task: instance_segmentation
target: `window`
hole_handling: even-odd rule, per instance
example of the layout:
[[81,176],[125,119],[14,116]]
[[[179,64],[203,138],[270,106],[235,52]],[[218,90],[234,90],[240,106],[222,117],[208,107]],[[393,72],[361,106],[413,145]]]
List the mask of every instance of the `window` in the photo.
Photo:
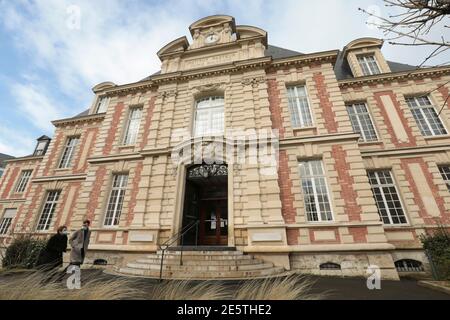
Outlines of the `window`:
[[38,231],[42,231],[49,230],[52,221],[53,215],[54,215],[59,198],[61,191],[48,191],[47,196],[42,212],[41,216],[38,223],[37,228]]
[[327,185],[322,163],[319,159],[314,161],[307,161],[299,163],[301,183],[303,192],[304,200],[308,221],[329,221],[333,220]]
[[357,59],[362,70],[364,75],[366,76],[379,74],[381,73],[374,55],[364,55],[362,56],[358,56]]
[[446,184],[449,191],[450,191],[450,166],[439,166],[439,170]]
[[10,226],[11,226],[12,221],[16,215],[17,209],[13,208],[15,209],[6,209],[4,212],[3,218],[0,221],[0,235],[4,235],[7,234],[8,231]]
[[360,140],[365,142],[376,141],[378,140],[377,135],[375,130],[369,113],[365,104],[366,103],[356,103],[358,104],[347,105],[347,110],[352,124],[353,130],[361,135]]
[[341,270],[341,268],[340,264],[329,262],[325,263],[323,263],[319,265],[320,270]]
[[113,178],[112,188],[109,199],[105,218],[104,225],[107,226],[118,226],[119,224],[123,203],[125,193],[128,180],[128,175],[122,174],[114,175]]
[[71,165],[72,160],[75,150],[76,147],[79,141],[79,137],[70,137],[69,139],[68,137],[66,144],[60,163],[59,168],[63,169],[65,168],[69,168]]
[[30,170],[25,170],[27,171],[22,171],[18,184],[17,184],[15,192],[18,193],[23,193],[25,190],[31,176],[32,171]]
[[128,120],[127,127],[124,139],[124,144],[127,145],[131,145],[136,143],[139,130],[142,112],[142,108],[131,108],[130,111]]
[[194,135],[196,136],[215,135],[213,134],[222,135],[224,132],[224,97],[209,97],[197,101],[196,106],[195,122],[194,131]]
[[35,156],[39,156],[44,155],[46,150],[47,144],[49,142],[45,141],[39,141],[37,145],[36,149],[34,153]]
[[96,111],[96,113],[102,113],[106,112],[109,104],[109,98],[107,97],[100,97],[98,101]]
[[291,118],[292,126],[299,128],[308,127],[313,125],[312,117],[308,100],[307,92],[305,86],[293,86],[287,88],[288,96],[288,102]]
[[420,97],[412,97],[406,98],[406,101],[422,134],[425,136],[429,136],[442,135],[447,133],[435,109],[429,100],[428,96],[424,96]]
[[398,272],[423,272],[424,270],[422,263],[420,261],[409,259],[403,259],[395,262],[395,265]]
[[368,176],[381,220],[386,224],[405,224],[407,222],[399,196],[390,171],[388,170],[380,170],[378,171],[372,171],[368,172]]
[[1,178],[4,172],[4,168],[1,168],[0,166],[0,178]]

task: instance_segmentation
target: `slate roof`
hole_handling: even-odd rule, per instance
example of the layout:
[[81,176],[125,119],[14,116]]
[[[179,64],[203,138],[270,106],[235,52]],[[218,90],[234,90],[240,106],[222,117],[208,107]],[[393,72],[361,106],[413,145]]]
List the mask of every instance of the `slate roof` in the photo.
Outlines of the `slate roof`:
[[14,159],[15,157],[1,153],[0,154],[0,167],[2,168],[6,167],[6,165],[5,161],[10,159]]
[[[338,55],[334,70],[337,78],[337,80],[342,80],[354,78],[353,77],[351,70],[347,62],[343,57],[343,53],[341,50]],[[270,56],[274,59],[280,59],[292,57],[305,54],[303,53],[283,48],[272,45],[268,45],[267,49],[265,51],[265,56],[268,57]],[[387,62],[392,72],[398,72],[415,70],[417,68],[415,66],[389,61]],[[89,115],[89,108],[81,113],[72,118],[77,118]],[[161,73],[161,71],[159,71],[139,81],[140,82],[146,81],[152,78],[152,77]]]

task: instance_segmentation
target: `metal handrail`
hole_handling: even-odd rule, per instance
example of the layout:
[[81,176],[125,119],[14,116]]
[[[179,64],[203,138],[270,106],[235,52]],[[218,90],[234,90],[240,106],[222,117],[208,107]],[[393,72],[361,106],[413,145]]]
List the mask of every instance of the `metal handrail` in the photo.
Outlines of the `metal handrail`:
[[199,220],[197,220],[192,222],[185,227],[176,234],[170,238],[165,242],[161,245],[159,247],[161,251],[160,275],[159,279],[162,280],[162,276],[165,252],[170,246],[181,238],[181,248],[180,261],[180,265],[183,265],[182,261],[183,253],[183,247],[184,235],[189,231],[195,226],[196,228],[196,234],[195,241],[197,245],[197,241]]

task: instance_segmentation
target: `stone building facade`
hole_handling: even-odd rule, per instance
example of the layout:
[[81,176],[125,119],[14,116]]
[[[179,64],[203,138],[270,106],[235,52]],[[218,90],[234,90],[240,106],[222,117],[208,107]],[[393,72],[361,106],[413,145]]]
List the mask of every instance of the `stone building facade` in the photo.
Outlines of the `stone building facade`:
[[104,259],[113,264],[120,264],[158,249],[160,245],[197,220],[199,225],[185,244],[232,247],[287,269],[320,274],[364,275],[369,264],[380,266],[383,278],[398,279],[398,270],[429,268],[420,243],[420,235],[442,225],[450,227],[450,100],[450,67],[419,68],[387,61],[381,51],[383,41],[371,38],[356,39],[343,49],[306,54],[269,45],[267,33],[258,27],[237,25],[231,16],[212,16],[201,19],[190,26],[193,42],[181,36],[157,52],[162,64],[160,72],[138,82],[124,85],[105,82],[95,86],[92,107],[76,117],[54,121],[55,131],[52,141],[43,137],[33,155],[9,161],[0,185],[0,240],[7,244],[12,234],[33,233],[44,236],[54,233],[58,226],[66,225],[73,231],[87,218],[93,220],[89,259]]

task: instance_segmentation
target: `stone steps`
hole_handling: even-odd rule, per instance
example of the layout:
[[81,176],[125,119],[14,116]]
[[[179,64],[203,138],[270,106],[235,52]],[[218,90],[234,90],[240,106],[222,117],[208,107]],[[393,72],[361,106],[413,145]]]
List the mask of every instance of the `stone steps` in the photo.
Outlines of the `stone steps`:
[[[188,260],[183,257],[183,265],[188,265],[192,266],[201,265],[222,266],[234,265],[250,265],[259,264],[260,260],[248,258],[244,259],[232,259],[210,260],[198,259],[192,260],[194,259],[188,259]],[[137,263],[158,264],[158,266],[161,262],[160,258],[143,258],[135,260]],[[180,265],[180,257],[168,259],[167,260],[165,256],[164,260],[164,264],[171,265]]]
[[[269,263],[258,263],[258,264],[234,266],[232,265],[214,265],[216,266],[208,265],[163,265],[164,270],[177,271],[189,271],[189,272],[193,270],[198,271],[236,271],[257,270],[268,269],[273,267],[273,265]],[[147,270],[160,270],[160,264],[154,264],[140,263],[136,262],[134,263],[128,263],[127,267],[131,268]]]
[[[256,278],[276,275],[284,272],[284,268],[280,267],[276,268],[273,267],[269,269],[246,271],[207,271],[197,272],[192,270],[188,273],[184,272],[182,273],[174,271],[168,270],[163,270],[162,278],[167,279],[193,279],[191,280],[200,279],[237,279]],[[159,278],[160,273],[159,270],[152,270],[138,269],[127,267],[118,269],[118,274],[154,278]]]
[[[165,279],[212,279],[216,280],[221,279],[236,279],[261,278],[280,275],[286,271],[281,267],[274,267],[272,264],[235,250],[183,250],[182,265],[180,264],[181,256],[181,251],[171,250],[165,251],[162,277]],[[116,267],[113,272],[120,275],[143,277],[156,278],[160,278],[160,272],[162,252],[159,251],[153,254],[148,254],[132,262],[127,263],[126,266]]]

